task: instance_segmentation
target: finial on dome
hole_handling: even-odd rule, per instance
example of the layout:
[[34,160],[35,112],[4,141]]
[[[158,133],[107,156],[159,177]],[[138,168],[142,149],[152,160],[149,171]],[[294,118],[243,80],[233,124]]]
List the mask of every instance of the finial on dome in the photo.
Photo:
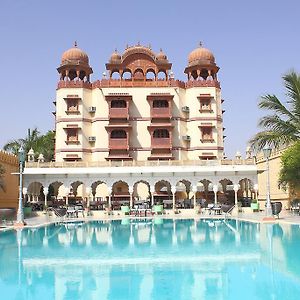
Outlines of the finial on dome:
[[127,42],[125,49],[128,49],[129,47],[128,43]]
[[202,47],[203,46],[203,42],[201,40],[199,43],[199,47]]
[[140,41],[138,41],[137,46],[140,46]]
[[74,43],[74,47],[77,47],[77,41],[75,39]]
[[149,43],[148,47],[151,51],[152,49],[151,44]]
[[160,48],[160,52],[163,52],[162,48]]
[[116,47],[115,49],[115,53],[117,53],[118,52]]

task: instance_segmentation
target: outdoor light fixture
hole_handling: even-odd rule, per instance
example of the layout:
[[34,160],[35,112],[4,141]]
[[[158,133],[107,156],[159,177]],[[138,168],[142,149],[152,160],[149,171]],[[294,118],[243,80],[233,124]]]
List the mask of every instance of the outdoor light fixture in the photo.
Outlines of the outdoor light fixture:
[[23,226],[24,224],[23,201],[23,190],[22,192],[23,184],[23,167],[25,160],[25,152],[22,146],[21,146],[18,151],[19,165],[19,200],[17,216],[17,226]]
[[266,217],[272,217],[272,209],[270,195],[270,185],[269,166],[269,158],[271,155],[272,149],[267,143],[263,149],[264,158],[266,159],[266,174],[267,178],[266,183]]

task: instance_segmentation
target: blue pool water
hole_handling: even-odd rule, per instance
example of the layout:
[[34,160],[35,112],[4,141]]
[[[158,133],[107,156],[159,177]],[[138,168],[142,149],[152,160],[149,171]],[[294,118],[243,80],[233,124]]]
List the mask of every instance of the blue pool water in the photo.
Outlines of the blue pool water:
[[72,300],[81,299],[120,300],[131,299],[151,300],[186,299],[244,299],[277,299],[300,300],[300,227],[295,225],[257,224],[237,221],[187,220],[156,219],[152,220],[125,220],[119,221],[53,225],[36,229],[25,229],[21,231],[9,231],[0,233],[0,299],[39,299]]

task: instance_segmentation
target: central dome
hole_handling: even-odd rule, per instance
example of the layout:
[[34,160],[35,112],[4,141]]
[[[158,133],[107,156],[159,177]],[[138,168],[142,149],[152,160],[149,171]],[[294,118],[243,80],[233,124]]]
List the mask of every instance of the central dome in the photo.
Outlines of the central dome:
[[85,64],[89,65],[89,60],[88,56],[84,51],[77,47],[77,44],[75,43],[74,47],[71,48],[63,53],[61,60],[61,65],[62,65],[73,63],[80,64]]
[[206,61],[209,63],[215,63],[215,58],[212,52],[206,48],[205,48],[200,45],[199,47],[195,49],[189,54],[188,59],[189,64],[190,64],[196,61]]

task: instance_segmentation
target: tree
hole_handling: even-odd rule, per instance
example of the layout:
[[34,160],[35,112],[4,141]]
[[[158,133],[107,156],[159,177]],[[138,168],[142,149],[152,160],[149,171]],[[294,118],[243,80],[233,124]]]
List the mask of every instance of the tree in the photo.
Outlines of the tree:
[[283,77],[287,100],[286,98],[285,104],[282,102],[274,95],[269,94],[262,97],[258,108],[269,110],[273,113],[261,118],[258,125],[264,129],[264,130],[256,134],[250,141],[251,147],[255,150],[260,151],[267,144],[275,148],[294,143],[300,139],[300,77],[296,72],[291,72]]
[[5,186],[4,177],[5,171],[4,167],[0,164],[0,189],[3,191],[5,191]]
[[282,165],[279,176],[279,182],[280,186],[284,187],[285,189],[288,185],[292,193],[296,190],[300,188],[300,141],[298,141],[284,152],[281,157],[281,163]]
[[46,161],[51,161],[54,157],[54,141],[55,135],[53,131],[48,131],[45,135],[41,135],[38,129],[34,128],[33,130],[29,129],[26,138],[23,138],[11,141],[4,145],[3,149],[18,156],[18,150],[22,145],[26,154],[31,148],[34,150],[36,158],[37,158],[39,154],[43,154]]

